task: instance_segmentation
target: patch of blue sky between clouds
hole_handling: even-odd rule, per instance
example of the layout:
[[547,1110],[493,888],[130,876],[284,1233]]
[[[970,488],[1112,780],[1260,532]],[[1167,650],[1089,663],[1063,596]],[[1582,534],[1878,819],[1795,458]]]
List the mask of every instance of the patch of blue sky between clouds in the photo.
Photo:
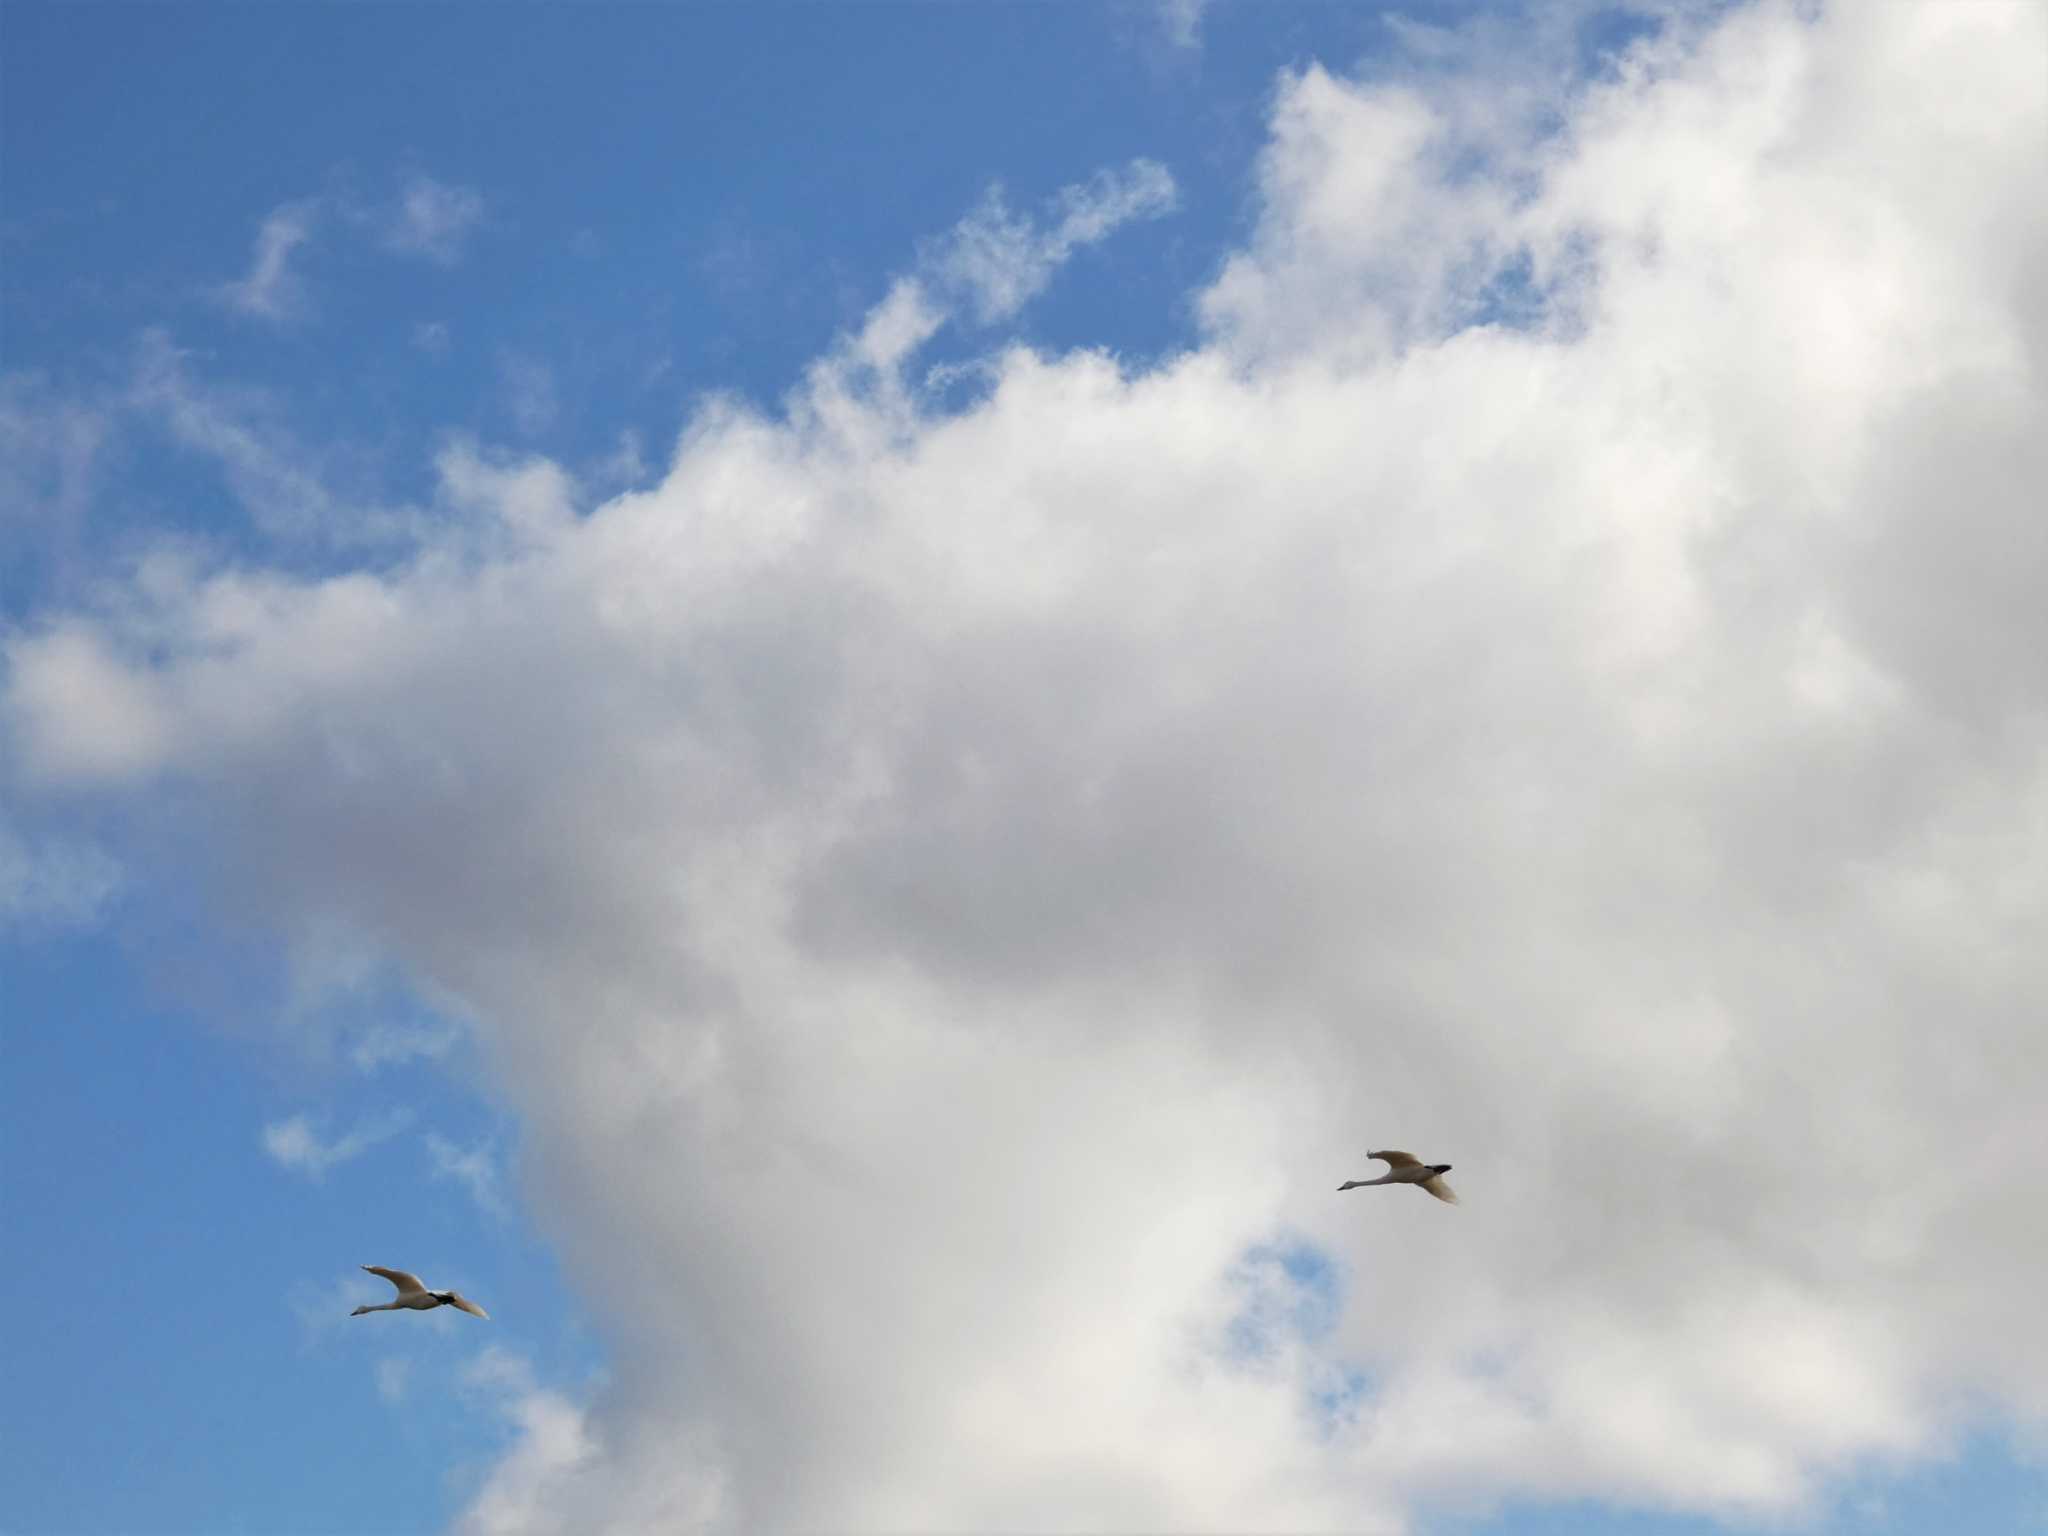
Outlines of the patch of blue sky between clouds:
[[1341,1274],[1332,1256],[1304,1239],[1292,1239],[1261,1245],[1248,1250],[1229,1278],[1242,1303],[1228,1327],[1231,1356],[1243,1360],[1269,1360],[1288,1342],[1318,1343],[1332,1331],[1345,1302]]
[[1347,1300],[1344,1276],[1334,1256],[1306,1239],[1291,1236],[1249,1248],[1225,1281],[1237,1307],[1222,1330],[1222,1358],[1234,1368],[1256,1372],[1282,1370],[1298,1376],[1302,1408],[1325,1439],[1354,1423],[1371,1387],[1371,1377],[1362,1367],[1331,1352],[1329,1345]]
[[[515,1351],[544,1380],[576,1386],[601,1369],[602,1355],[546,1244],[519,1219],[488,1215],[459,1180],[435,1179],[427,1128],[461,1149],[505,1144],[499,1114],[441,1065],[384,1061],[371,1076],[260,1045],[253,1018],[166,1000],[213,997],[127,931],[1,936],[7,1070],[0,1074],[0,1166],[35,1174],[7,1181],[9,1240],[34,1246],[40,1265],[0,1270],[0,1307],[37,1323],[9,1340],[9,1379],[37,1401],[36,1413],[5,1415],[10,1454],[0,1460],[0,1505],[20,1530],[421,1530],[444,1524],[516,1430],[496,1412],[468,1413],[462,1376],[489,1342]],[[445,1285],[468,1285],[494,1314],[489,1339],[388,1313],[352,1320],[348,1310],[390,1288],[354,1267],[362,1262],[406,1265]],[[403,1097],[414,1122],[312,1180],[266,1155],[262,1130],[303,1116],[316,1134],[341,1139]],[[201,934],[193,959],[239,983],[255,955]],[[70,1305],[48,1305],[47,1274],[65,1275]]]

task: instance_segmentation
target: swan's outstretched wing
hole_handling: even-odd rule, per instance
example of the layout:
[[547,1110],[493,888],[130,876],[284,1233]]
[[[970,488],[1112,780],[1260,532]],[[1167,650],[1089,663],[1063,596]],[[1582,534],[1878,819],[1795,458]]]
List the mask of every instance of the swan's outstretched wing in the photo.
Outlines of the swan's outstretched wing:
[[401,1297],[424,1292],[426,1288],[417,1276],[410,1273],[378,1266],[363,1265],[366,1271],[384,1278],[393,1284]]
[[1420,1181],[1420,1187],[1444,1202],[1455,1204],[1460,1203],[1457,1195],[1443,1179],[1441,1175],[1434,1175],[1428,1179]]
[[1392,1170],[1420,1166],[1419,1159],[1406,1151],[1388,1150],[1368,1152],[1370,1158],[1386,1162]]
[[489,1315],[483,1308],[456,1292],[449,1292],[449,1302],[447,1303],[476,1317],[487,1320]]

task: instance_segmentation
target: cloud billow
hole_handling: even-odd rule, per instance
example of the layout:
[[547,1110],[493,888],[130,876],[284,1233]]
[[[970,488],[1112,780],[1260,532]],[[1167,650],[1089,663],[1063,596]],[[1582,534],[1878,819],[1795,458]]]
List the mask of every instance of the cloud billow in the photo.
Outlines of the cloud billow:
[[[521,1181],[612,1348],[613,1378],[585,1407],[553,1397],[470,1510],[470,1529],[1400,1529],[1444,1498],[1620,1499],[1722,1513],[1788,1512],[1865,1459],[1935,1455],[1966,1429],[1957,1400],[2027,1424],[2048,1417],[2048,1331],[2030,1301],[2048,1238],[2013,1194],[2043,1181],[2043,714],[2038,486],[2043,252],[2039,12],[1981,6],[1848,8],[1814,24],[1771,6],[1643,46],[1501,185],[1444,173],[1430,95],[1308,71],[1281,83],[1257,229],[1201,300],[1203,344],[1140,374],[1099,355],[1000,354],[985,398],[933,415],[895,374],[934,321],[910,295],[771,419],[718,405],[694,420],[660,485],[589,508],[547,463],[452,454],[443,473],[468,518],[400,568],[311,581],[244,569],[157,583],[148,623],[81,615],[10,643],[7,718],[26,775],[119,796],[169,778],[222,808],[221,881],[262,891],[281,922],[343,920],[464,1009],[520,1126]],[[1329,1315],[1241,1347],[1248,1255],[1306,1252]],[[1455,1161],[1465,1206],[1332,1193],[1378,1144]],[[1525,262],[1553,324],[1470,325],[1473,256]]]

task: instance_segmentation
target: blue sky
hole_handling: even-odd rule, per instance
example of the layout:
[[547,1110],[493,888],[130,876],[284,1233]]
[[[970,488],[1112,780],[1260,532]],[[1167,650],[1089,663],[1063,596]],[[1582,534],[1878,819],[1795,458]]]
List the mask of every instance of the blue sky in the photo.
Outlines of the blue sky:
[[[2019,519],[2039,392],[1985,335],[2031,335],[2040,300],[1978,251],[2033,251],[2008,181],[2038,110],[2020,5],[1931,41],[1773,7],[1545,8],[1112,4],[293,7],[10,4],[0,11],[0,740],[0,1159],[7,1266],[0,1526],[20,1533],[715,1528],[1344,1526],[1345,1512],[1455,1534],[2020,1531],[2048,1525],[2035,1332],[1986,1353],[1945,1336],[2000,1331],[2041,1248],[1938,1187],[1932,1215],[1873,1183],[1899,1105],[1970,1170],[2040,1171],[2025,1125],[2048,1069],[2026,1036],[2039,877],[1984,827],[2038,822],[2041,786],[2005,749],[2042,719]],[[1328,1203],[1379,1122],[1453,1155],[1477,1188],[1458,1212]],[[2010,105],[1889,159],[1840,151],[1917,89],[1882,70],[1922,49],[1937,83]],[[1741,1158],[1785,1120],[1826,1214],[1805,1238]],[[415,1268],[493,1314],[364,1317],[366,1262]],[[1524,1181],[1571,1163],[1594,1122],[1621,1147],[1576,1209]],[[1886,489],[1926,473],[1974,509],[1938,545]],[[1450,421],[1468,428],[1414,472],[1379,469]],[[1939,1067],[1916,1054],[1926,1009],[1961,1023]],[[1921,152],[1981,167],[1960,192],[1919,171]],[[1782,944],[1729,916],[1781,901]],[[1626,492],[1597,513],[1564,462]]]

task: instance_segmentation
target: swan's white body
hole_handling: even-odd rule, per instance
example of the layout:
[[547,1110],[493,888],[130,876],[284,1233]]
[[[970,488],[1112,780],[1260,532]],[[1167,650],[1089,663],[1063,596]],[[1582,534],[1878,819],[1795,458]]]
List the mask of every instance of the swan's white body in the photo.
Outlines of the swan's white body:
[[1388,1163],[1389,1171],[1381,1177],[1370,1180],[1351,1180],[1340,1186],[1340,1192],[1359,1187],[1395,1184],[1410,1184],[1418,1186],[1437,1198],[1448,1203],[1459,1203],[1456,1195],[1441,1177],[1452,1165],[1425,1165],[1406,1151],[1384,1150],[1367,1153],[1369,1157]]
[[351,1315],[358,1316],[370,1312],[400,1309],[426,1311],[445,1305],[454,1307],[479,1318],[488,1319],[488,1314],[479,1306],[453,1291],[435,1292],[425,1287],[418,1277],[410,1273],[382,1267],[364,1265],[362,1269],[387,1279],[396,1287],[398,1294],[392,1302],[373,1306],[369,1305],[357,1307]]

